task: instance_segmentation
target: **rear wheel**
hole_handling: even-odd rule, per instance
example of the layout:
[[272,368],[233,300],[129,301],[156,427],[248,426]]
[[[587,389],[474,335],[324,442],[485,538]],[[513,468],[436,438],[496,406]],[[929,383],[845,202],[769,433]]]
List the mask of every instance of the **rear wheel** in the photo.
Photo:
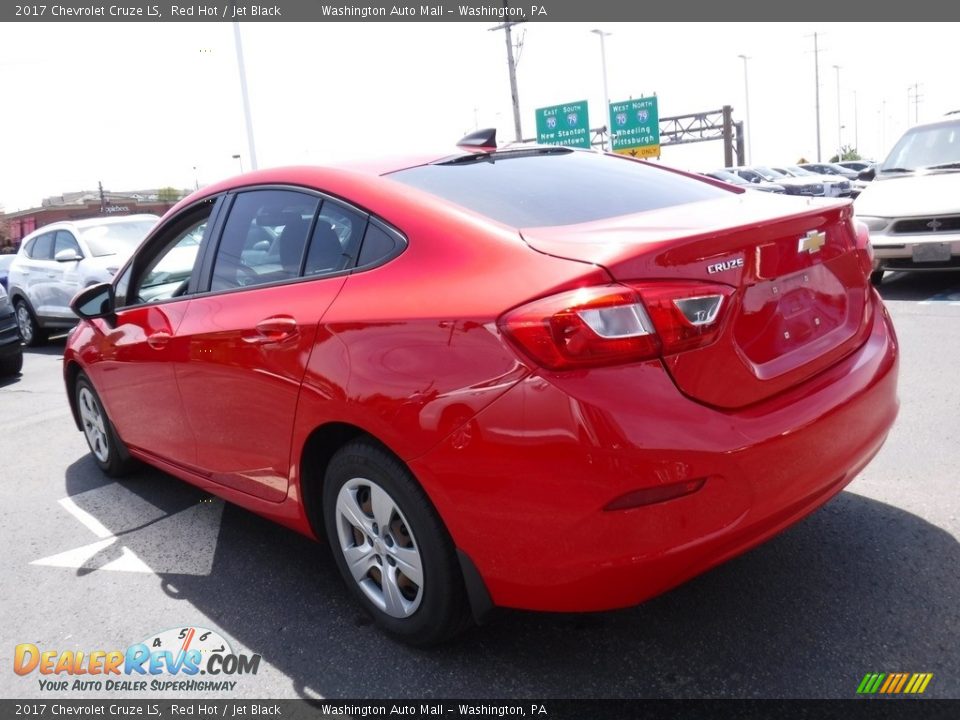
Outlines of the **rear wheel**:
[[135,463],[118,437],[108,417],[96,392],[86,375],[82,373],[77,378],[75,386],[76,403],[83,431],[94,460],[104,473],[112,477],[118,477],[127,474]]
[[34,314],[24,299],[17,299],[14,304],[16,317],[21,338],[24,344],[28,346],[33,347],[43,344],[47,338],[46,332],[40,327]]
[[410,645],[429,645],[446,640],[465,628],[469,621],[469,608],[454,547],[446,530],[426,496],[402,463],[378,446],[367,442],[353,442],[336,453],[328,466],[324,487],[324,518],[326,534],[341,574],[361,604],[373,617],[377,625]]

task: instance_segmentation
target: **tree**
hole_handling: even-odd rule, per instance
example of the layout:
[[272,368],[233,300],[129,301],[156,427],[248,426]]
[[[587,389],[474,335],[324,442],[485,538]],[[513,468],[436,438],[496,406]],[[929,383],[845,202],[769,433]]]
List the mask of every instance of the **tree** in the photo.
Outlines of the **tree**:
[[830,158],[829,162],[833,163],[841,161],[854,160],[861,160],[862,158],[855,147],[847,145],[841,146],[841,155],[835,155]]
[[177,202],[182,196],[181,192],[172,187],[165,187],[158,190],[157,195],[159,201],[164,202]]

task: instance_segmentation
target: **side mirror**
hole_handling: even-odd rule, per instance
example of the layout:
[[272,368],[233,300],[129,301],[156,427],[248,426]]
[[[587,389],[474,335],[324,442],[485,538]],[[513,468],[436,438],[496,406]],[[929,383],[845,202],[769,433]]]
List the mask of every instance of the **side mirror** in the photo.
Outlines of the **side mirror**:
[[862,181],[871,181],[875,179],[876,175],[876,167],[869,167],[859,172],[858,179]]
[[82,290],[71,301],[70,306],[76,315],[84,319],[90,319],[103,318],[112,324],[114,316],[115,300],[113,285],[106,283],[101,283]]
[[54,260],[61,263],[66,262],[78,261],[83,259],[83,256],[78,253],[75,249],[67,248],[57,252],[54,257]]
[[753,177],[750,181],[755,184],[760,184],[761,180],[761,178],[757,177]]

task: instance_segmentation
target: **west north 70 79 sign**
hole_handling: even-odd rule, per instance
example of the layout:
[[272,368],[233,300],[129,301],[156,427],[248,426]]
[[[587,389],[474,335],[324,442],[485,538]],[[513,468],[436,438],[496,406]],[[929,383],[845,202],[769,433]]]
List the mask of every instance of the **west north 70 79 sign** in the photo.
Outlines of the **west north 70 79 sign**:
[[647,98],[636,99],[609,104],[609,116],[613,152],[640,157],[660,156],[659,114],[656,96]]
[[586,100],[536,109],[537,143],[542,144],[547,144],[586,148],[590,148],[590,134],[588,114],[588,104]]

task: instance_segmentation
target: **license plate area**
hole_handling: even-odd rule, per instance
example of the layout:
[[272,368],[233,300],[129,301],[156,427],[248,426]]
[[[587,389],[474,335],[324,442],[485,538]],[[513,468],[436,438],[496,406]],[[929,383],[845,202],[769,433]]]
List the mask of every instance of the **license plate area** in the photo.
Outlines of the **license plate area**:
[[918,263],[947,262],[951,261],[951,247],[949,243],[921,243],[913,246],[911,250],[913,262]]

